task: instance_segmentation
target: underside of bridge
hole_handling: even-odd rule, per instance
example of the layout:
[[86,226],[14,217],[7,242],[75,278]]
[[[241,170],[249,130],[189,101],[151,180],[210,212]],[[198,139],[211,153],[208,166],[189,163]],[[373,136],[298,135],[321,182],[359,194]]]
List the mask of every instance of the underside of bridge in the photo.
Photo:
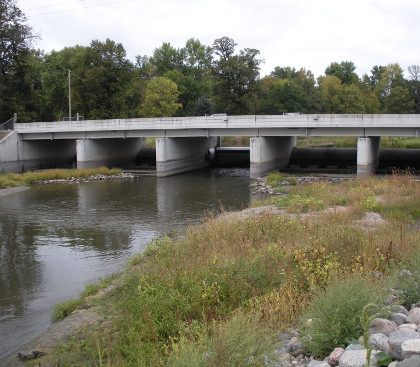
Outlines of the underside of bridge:
[[[61,167],[76,165],[82,168],[98,167],[102,165],[111,166],[134,166],[144,156],[147,161],[156,165],[156,173],[159,178],[201,168],[209,165],[209,160],[218,145],[218,137],[166,137],[156,139],[156,151],[145,148],[146,138],[142,137],[131,138],[65,139],[23,140],[17,132],[12,131],[2,137],[0,141],[0,172],[18,172],[42,168]],[[241,153],[241,165],[248,159],[251,177],[257,177],[277,169],[283,169],[298,164],[305,166],[304,159],[308,162],[307,166],[312,164],[325,167],[322,162],[327,151],[316,150],[312,153],[299,152],[296,146],[296,136],[258,136],[250,139],[250,146],[245,154]],[[384,154],[380,149],[381,137],[359,137],[357,147],[351,153],[337,150],[328,152],[328,160],[352,160],[344,166],[357,166],[357,174],[361,177],[374,173],[378,167],[381,159],[390,160],[389,164],[394,165],[395,158]],[[401,154],[401,159],[416,159],[415,165],[420,164],[417,154],[406,155]],[[331,170],[340,165],[333,162],[330,166]],[[224,152],[227,156],[230,152]]]

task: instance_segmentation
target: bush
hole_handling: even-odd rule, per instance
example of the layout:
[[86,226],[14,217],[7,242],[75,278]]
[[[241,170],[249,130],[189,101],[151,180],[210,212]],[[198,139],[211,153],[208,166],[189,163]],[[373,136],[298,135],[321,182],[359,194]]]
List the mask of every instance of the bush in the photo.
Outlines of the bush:
[[416,303],[420,301],[420,250],[417,250],[413,255],[410,262],[407,267],[407,270],[398,270],[394,276],[394,287],[398,292],[401,299],[401,303],[407,308],[411,308],[412,304]]
[[379,287],[375,287],[375,282],[368,278],[358,274],[354,274],[345,278],[335,280],[329,284],[325,290],[318,291],[313,300],[309,308],[307,318],[313,320],[305,324],[303,341],[310,351],[312,353],[320,357],[326,356],[336,347],[345,347],[350,339],[356,339],[364,332],[360,321],[360,317],[365,306],[370,303],[378,303],[381,297],[381,291]]
[[223,367],[260,366],[266,365],[265,361],[270,350],[273,344],[273,339],[270,332],[255,320],[248,318],[242,314],[237,314],[230,320],[224,323],[214,323],[197,335],[186,334],[180,339],[179,343],[173,344],[173,352],[170,356],[168,366],[173,367],[208,367],[212,366]]

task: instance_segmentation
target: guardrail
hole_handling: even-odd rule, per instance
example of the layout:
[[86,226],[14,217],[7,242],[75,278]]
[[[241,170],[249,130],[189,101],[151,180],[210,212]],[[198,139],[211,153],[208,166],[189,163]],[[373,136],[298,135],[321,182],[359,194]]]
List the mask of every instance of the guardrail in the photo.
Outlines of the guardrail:
[[16,117],[12,117],[12,118],[8,120],[2,124],[0,126],[0,131],[3,130],[14,130],[14,124],[16,121]]

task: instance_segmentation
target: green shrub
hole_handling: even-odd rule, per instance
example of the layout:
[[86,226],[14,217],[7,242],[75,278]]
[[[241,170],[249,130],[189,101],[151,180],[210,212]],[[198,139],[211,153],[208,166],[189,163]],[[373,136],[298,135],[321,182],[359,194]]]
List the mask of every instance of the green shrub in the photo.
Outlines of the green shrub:
[[55,322],[60,321],[67,317],[68,316],[74,311],[82,304],[82,300],[80,299],[74,299],[76,300],[71,300],[65,301],[56,305],[53,312],[52,316],[52,320]]
[[406,268],[408,271],[397,270],[394,275],[393,278],[394,287],[397,291],[401,299],[401,302],[405,307],[410,308],[412,304],[416,303],[420,301],[420,250],[417,250],[412,256],[411,260]]
[[370,303],[376,303],[380,300],[382,292],[379,287],[375,287],[375,282],[368,278],[358,274],[354,274],[345,278],[332,281],[325,290],[320,290],[315,296],[309,308],[309,313],[305,316],[313,321],[305,323],[303,341],[312,353],[318,356],[323,357],[330,353],[335,347],[345,347],[350,339],[356,339],[363,333],[363,329],[360,320],[361,315],[365,306]]
[[182,337],[179,342],[173,345],[173,351],[169,357],[168,366],[173,367],[208,367],[212,366],[223,367],[262,366],[266,365],[267,356],[273,344],[273,339],[270,332],[256,321],[248,318],[241,314],[237,314],[230,320],[224,323],[214,323],[201,333],[192,336],[187,334]]

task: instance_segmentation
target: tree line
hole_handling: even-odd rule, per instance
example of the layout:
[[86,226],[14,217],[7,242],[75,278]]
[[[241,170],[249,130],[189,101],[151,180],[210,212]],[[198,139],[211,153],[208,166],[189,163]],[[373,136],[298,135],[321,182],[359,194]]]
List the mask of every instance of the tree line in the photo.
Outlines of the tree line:
[[166,42],[156,48],[151,56],[137,55],[134,61],[129,60],[122,44],[109,39],[103,41],[93,40],[88,47],[78,45],[51,52],[44,52],[33,47],[37,37],[26,23],[27,19],[14,0],[0,0],[0,122],[9,119],[16,111],[20,121],[47,121],[58,120],[68,116],[69,79],[67,70],[71,70],[71,88],[72,110],[89,119],[204,115],[215,113],[226,113],[231,115],[250,114],[280,114],[293,112],[308,113],[420,113],[420,65],[408,66],[408,78],[404,78],[404,71],[398,63],[373,66],[370,74],[360,76],[355,73],[356,65],[350,61],[333,62],[326,67],[324,74],[316,78],[310,69],[278,66],[268,75],[261,77],[259,68],[263,62],[258,49],[247,48],[237,51],[235,40],[226,36],[215,40],[212,45],[206,45],[193,38],[187,40],[184,47],[177,48]]

